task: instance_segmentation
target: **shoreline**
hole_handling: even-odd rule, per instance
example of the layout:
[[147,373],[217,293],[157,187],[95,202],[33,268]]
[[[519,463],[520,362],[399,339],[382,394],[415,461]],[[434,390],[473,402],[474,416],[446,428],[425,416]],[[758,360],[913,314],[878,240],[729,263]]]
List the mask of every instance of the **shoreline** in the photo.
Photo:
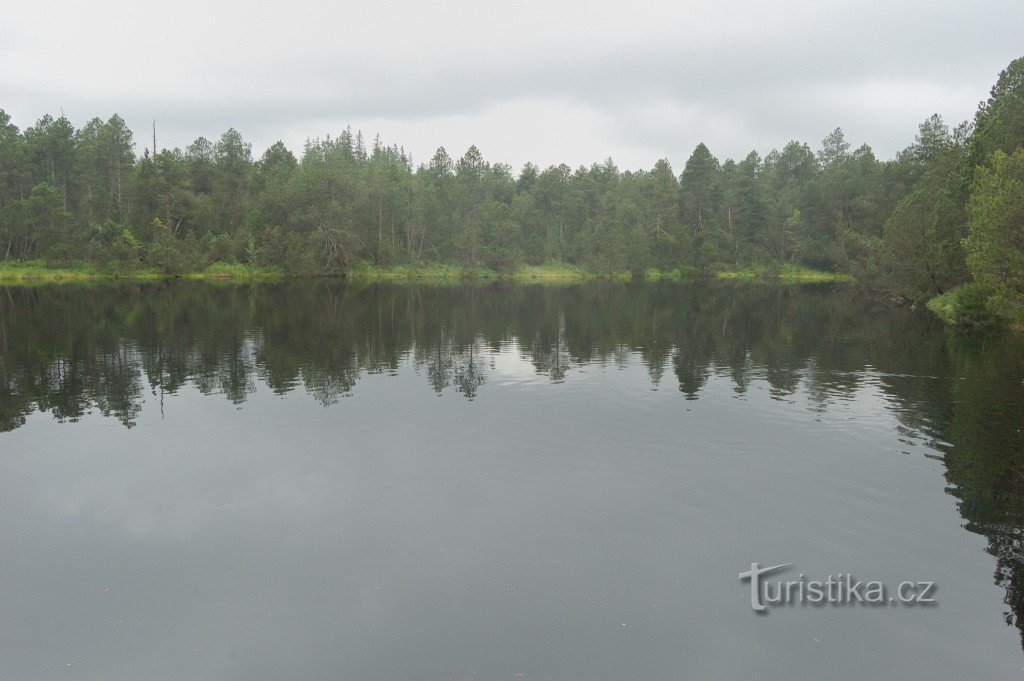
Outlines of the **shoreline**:
[[[500,283],[569,285],[587,282],[622,283],[633,282],[710,282],[791,286],[830,284],[856,286],[858,282],[852,275],[811,269],[793,265],[767,266],[752,266],[703,274],[691,267],[662,270],[651,268],[641,272],[623,271],[599,274],[576,266],[558,265],[524,266],[510,272],[438,264],[383,267],[363,264],[344,272],[313,274],[287,272],[279,268],[217,263],[199,271],[170,274],[155,269],[107,270],[88,266],[52,267],[38,261],[0,261],[0,287],[28,287],[52,285],[77,285],[156,282],[174,280],[187,280],[226,284],[326,279],[362,284],[386,283],[401,284],[450,285]],[[956,313],[958,289],[925,302],[923,306],[946,325],[957,327],[993,326],[1002,320],[966,320]],[[1008,327],[1024,331],[1024,324],[1002,319]]]
[[710,280],[792,284],[815,283],[855,283],[855,279],[849,275],[788,266],[772,269],[760,267],[720,271],[703,275],[693,268],[677,268],[669,270],[648,269],[642,272],[622,271],[598,273],[573,266],[555,265],[525,266],[510,272],[502,272],[481,268],[465,268],[447,265],[400,265],[391,267],[359,266],[345,272],[312,275],[286,272],[278,268],[241,265],[215,264],[199,271],[179,273],[166,273],[155,269],[109,270],[85,266],[77,267],[53,267],[35,261],[0,263],[0,286],[117,282],[158,281],[176,279],[207,281],[264,281],[294,279],[336,278],[359,282],[450,282],[576,283],[588,281],[687,281]]

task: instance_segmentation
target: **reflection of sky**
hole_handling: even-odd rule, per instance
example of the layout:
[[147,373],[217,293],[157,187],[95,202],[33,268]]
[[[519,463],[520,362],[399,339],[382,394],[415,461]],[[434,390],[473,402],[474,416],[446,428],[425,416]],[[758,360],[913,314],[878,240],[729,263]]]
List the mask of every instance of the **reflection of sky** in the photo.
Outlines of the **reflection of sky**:
[[[241,405],[187,388],[163,403],[148,395],[134,429],[94,415],[68,425],[36,412],[21,429],[0,436],[0,539],[6,555],[0,566],[0,637],[8,643],[0,664],[6,678],[274,679],[279,678],[589,678],[879,678],[903,669],[920,678],[1006,678],[1021,666],[1017,635],[1000,618],[1002,590],[993,586],[983,538],[967,533],[926,445],[900,443],[894,409],[871,371],[853,392],[816,394],[805,386],[781,401],[761,379],[741,395],[724,371],[711,375],[697,400],[684,400],[668,374],[655,392],[640,357],[575,366],[564,382],[554,386],[517,347],[485,352],[489,378],[472,402],[448,390],[440,400],[407,362],[395,375],[365,375],[350,396],[325,407],[301,389],[280,397],[262,385]],[[736,575],[752,562],[793,562],[811,577],[844,571],[893,585],[906,578],[938,581],[940,607],[928,610],[786,609],[755,618]]]
[[513,381],[517,380],[526,381],[533,380],[537,374],[536,368],[530,361],[517,340],[512,340],[504,343],[500,352],[490,353],[490,359],[492,363],[492,373],[495,379],[500,380],[505,379]]

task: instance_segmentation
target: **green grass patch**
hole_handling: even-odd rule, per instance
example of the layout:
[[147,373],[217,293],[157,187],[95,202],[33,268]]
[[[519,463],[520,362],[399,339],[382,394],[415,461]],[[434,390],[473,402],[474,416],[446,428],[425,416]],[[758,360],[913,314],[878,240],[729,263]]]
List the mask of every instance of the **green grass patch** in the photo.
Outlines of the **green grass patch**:
[[[26,285],[55,283],[96,282],[121,280],[130,281],[143,281],[173,278],[173,276],[152,268],[144,268],[123,270],[112,267],[102,268],[85,265],[74,265],[59,267],[51,266],[40,260],[34,261],[10,261],[0,262],[0,285]],[[210,280],[246,280],[282,278],[287,275],[277,268],[265,268],[234,264],[216,263],[199,272],[183,274],[182,278]]]
[[83,265],[75,265],[63,267],[53,267],[40,260],[33,261],[8,261],[0,262],[0,283],[9,285],[14,284],[81,282],[121,279],[156,279],[164,276],[158,270],[146,269],[120,271]]
[[195,279],[247,279],[251,280],[258,279],[279,279],[288,276],[284,271],[275,267],[261,267],[239,264],[230,264],[218,262],[211,265],[199,272],[187,274],[184,278]]
[[950,291],[933,298],[927,301],[926,306],[928,309],[945,322],[949,324],[956,324],[955,301],[955,291]]
[[598,274],[577,266],[554,263],[536,266],[524,266],[512,273],[504,275],[505,279],[522,282],[551,283],[572,283],[590,280],[629,281],[633,280],[633,273],[628,270],[622,270]]
[[[441,264],[401,265],[383,267],[361,262],[347,272],[347,277],[357,281],[419,282],[506,281],[529,283],[574,283],[592,280],[631,281],[635,276],[629,269],[599,274],[577,266],[558,263],[524,266],[510,272],[500,272],[485,268],[471,268]],[[215,263],[198,272],[170,275],[155,269],[118,269],[114,266],[104,268],[81,264],[58,267],[48,265],[43,261],[0,261],[0,284],[62,283],[113,280],[152,280],[175,277],[199,280],[269,280],[297,276],[275,267],[259,267],[240,264]],[[745,281],[772,281],[786,283],[852,282],[854,278],[844,274],[824,272],[788,265],[772,268],[764,266],[717,272],[715,276],[719,279]],[[650,269],[643,272],[642,278],[647,281],[677,281],[699,277],[699,272],[694,267],[680,267],[666,270]]]
[[424,265],[398,265],[390,267],[383,267],[361,262],[346,273],[348,277],[355,280],[376,281],[454,281],[467,279],[476,280],[496,279],[500,276],[495,272],[482,268],[464,268],[455,266],[438,264]]
[[750,282],[764,281],[769,282],[802,284],[807,283],[854,283],[855,279],[851,275],[837,272],[827,272],[789,264],[785,264],[777,267],[753,266],[736,270],[726,270],[716,272],[715,277],[719,279]]
[[398,265],[390,267],[383,267],[361,262],[349,270],[346,275],[355,281],[423,282],[490,281],[500,280],[531,283],[569,283],[597,279],[628,281],[632,279],[632,273],[626,270],[600,275],[575,266],[559,264],[550,264],[535,266],[525,266],[510,272],[500,272],[486,268],[469,268],[452,265],[436,264],[412,265]]
[[694,279],[699,278],[700,274],[696,267],[689,266],[682,267],[664,270],[653,268],[649,268],[643,272],[643,279],[647,281],[680,281],[684,279]]
[[597,278],[595,274],[575,266],[559,264],[548,264],[536,266],[525,266],[505,277],[509,279],[519,281],[544,282],[572,282]]

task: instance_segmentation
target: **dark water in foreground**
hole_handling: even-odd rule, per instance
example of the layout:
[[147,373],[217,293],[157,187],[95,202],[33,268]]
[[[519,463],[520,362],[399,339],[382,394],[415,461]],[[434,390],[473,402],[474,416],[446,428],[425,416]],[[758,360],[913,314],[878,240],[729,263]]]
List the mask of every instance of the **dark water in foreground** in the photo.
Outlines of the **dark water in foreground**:
[[[583,679],[1002,679],[1022,676],[1021,617],[1024,613],[1024,346],[1008,336],[969,337],[945,330],[922,311],[880,309],[845,289],[593,284],[575,287],[348,287],[334,282],[233,287],[181,284],[0,290],[0,679]],[[757,616],[738,574],[753,563],[794,565],[774,579],[847,573],[895,587],[903,581],[935,581],[937,606],[779,606]]]

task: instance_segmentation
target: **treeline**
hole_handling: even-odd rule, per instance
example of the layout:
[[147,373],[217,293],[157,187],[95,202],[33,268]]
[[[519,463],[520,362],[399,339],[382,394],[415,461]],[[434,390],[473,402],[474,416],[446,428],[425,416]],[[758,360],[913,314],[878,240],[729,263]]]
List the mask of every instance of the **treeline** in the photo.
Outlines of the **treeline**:
[[433,263],[507,271],[529,264],[567,263],[598,272],[691,268],[696,272],[787,263],[854,274],[865,284],[914,300],[944,295],[955,316],[1020,315],[1024,298],[1024,191],[1024,58],[1009,64],[972,121],[951,130],[937,114],[921,124],[915,141],[891,161],[880,161],[866,144],[854,149],[838,127],[816,149],[795,140],[779,151],[720,162],[704,144],[698,145],[679,174],[663,159],[650,170],[620,171],[611,160],[586,168],[525,166],[517,176],[508,165],[488,163],[474,146],[456,160],[441,147],[428,162],[416,166],[402,148],[364,140],[360,132],[307,141],[300,158],[278,141],[258,159],[236,129],[227,130],[215,143],[202,137],[184,149],[145,149],[138,157],[131,131],[119,116],[92,120],[78,130],[65,118],[46,116],[22,132],[0,110],[0,257],[19,260],[43,259],[50,264],[86,263],[118,270],[148,267],[176,274],[219,262],[278,267],[298,274],[343,273],[357,267]]

